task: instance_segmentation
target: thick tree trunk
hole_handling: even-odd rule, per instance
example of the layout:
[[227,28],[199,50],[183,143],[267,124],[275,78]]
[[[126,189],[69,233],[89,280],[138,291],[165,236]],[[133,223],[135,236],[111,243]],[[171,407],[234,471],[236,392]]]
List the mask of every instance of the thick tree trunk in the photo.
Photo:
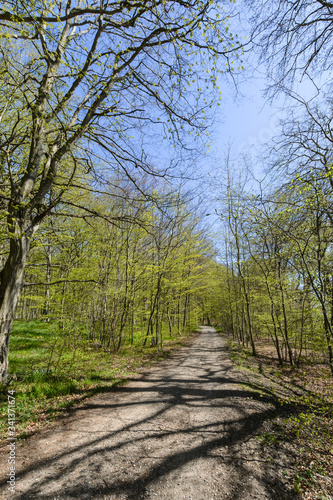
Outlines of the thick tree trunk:
[[46,249],[46,283],[47,283],[45,291],[45,297],[44,304],[42,312],[43,315],[48,315],[49,313],[50,291],[50,287],[52,268],[51,269],[52,263],[52,247],[49,243]]
[[20,297],[23,280],[23,275],[29,251],[30,243],[30,238],[24,234],[20,237],[15,235],[11,238],[9,255],[3,269],[0,274],[0,281],[1,285],[0,290],[0,382],[7,382],[8,374],[9,336],[11,332],[16,306]]
[[326,310],[324,310],[324,324],[325,334],[327,342],[327,347],[329,360],[329,364],[332,376],[333,376],[333,342],[331,328],[328,317],[327,316]]
[[169,324],[169,336],[171,336],[172,332],[172,320],[170,314],[169,308],[167,308],[168,326]]

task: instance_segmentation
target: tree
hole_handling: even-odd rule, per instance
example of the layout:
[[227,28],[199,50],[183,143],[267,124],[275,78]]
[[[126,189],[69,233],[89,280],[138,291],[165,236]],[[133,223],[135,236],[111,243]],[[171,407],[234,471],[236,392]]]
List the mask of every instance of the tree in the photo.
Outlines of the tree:
[[228,71],[234,66],[228,55],[234,53],[234,60],[239,56],[239,42],[229,33],[228,20],[219,2],[195,0],[191,1],[159,1],[137,2],[101,0],[97,2],[32,2],[25,0],[14,2],[4,1],[0,12],[2,69],[0,77],[2,129],[0,145],[1,167],[1,204],[7,217],[5,230],[2,234],[8,253],[0,275],[0,380],[6,380],[8,365],[8,341],[15,309],[20,293],[31,240],[40,225],[66,198],[66,194],[79,175],[88,172],[99,180],[103,172],[101,161],[109,169],[118,169],[142,192],[139,184],[140,172],[158,175],[166,174],[153,168],[149,158],[152,148],[143,142],[154,126],[154,134],[186,146],[186,133],[197,127],[200,133],[206,130],[205,116],[215,97],[208,99],[205,87],[216,86],[217,70]]
[[333,2],[322,0],[281,0],[274,2],[267,0],[260,0],[249,3],[249,7],[255,11],[252,20],[253,29],[252,36],[262,56],[262,60],[268,63],[269,73],[272,78],[273,88],[292,84],[297,74],[301,79],[306,73],[311,77],[319,75],[323,70],[330,70],[332,66],[331,59],[333,47],[332,42],[333,24]]
[[219,294],[221,306],[224,312],[222,319],[223,327],[242,343],[254,342],[268,332],[275,347],[278,359],[281,365],[287,360],[291,366],[298,365],[305,347],[311,345],[312,349],[322,354],[327,351],[328,363],[333,374],[332,328],[333,322],[332,253],[331,192],[330,166],[328,162],[329,146],[325,152],[325,139],[310,128],[306,136],[308,140],[299,141],[296,132],[305,133],[307,123],[305,119],[294,127],[294,134],[290,134],[280,141],[278,163],[283,172],[285,182],[282,186],[271,183],[256,194],[246,192],[244,184],[235,189],[235,184],[229,180],[225,190],[224,206],[221,212],[224,224],[227,273],[222,278],[228,297]]
[[[162,210],[145,200],[141,203],[125,200],[110,205],[110,198],[94,194],[86,201],[87,207],[104,204],[104,216],[108,211],[114,216],[136,210],[136,217],[131,221],[122,220],[116,225],[100,218],[90,218],[88,224],[83,220],[78,209],[72,218],[63,216],[53,220],[49,218],[33,240],[23,287],[24,292],[16,312],[23,319],[57,319],[60,333],[58,340],[60,345],[73,345],[82,349],[102,349],[109,352],[115,351],[129,345],[155,345],[163,349],[164,332],[168,329],[169,335],[180,334],[197,324],[198,308],[195,304],[202,296],[202,291],[210,286],[214,299],[213,286],[206,283],[214,280],[214,269],[210,276],[206,257],[209,247],[202,232],[197,229],[200,219],[196,206],[187,199],[185,194],[175,197],[167,184],[159,181],[160,200],[163,192],[165,199]],[[48,298],[49,316],[45,316],[45,289],[50,291]],[[204,301],[207,311],[211,306],[212,298],[206,296]],[[50,245],[52,249],[52,262],[47,258]],[[50,273],[53,281],[48,279]]]
[[329,99],[320,103],[308,103],[299,99],[304,112],[299,116],[292,116],[284,125],[281,136],[276,140],[275,152],[277,156],[275,167],[284,173],[289,181],[280,191],[287,190],[289,194],[284,216],[288,211],[288,218],[295,221],[285,234],[295,242],[294,247],[295,256],[294,261],[302,270],[303,282],[311,288],[321,306],[330,366],[333,375],[333,343],[331,291],[331,263],[330,248],[332,241],[332,225],[333,221],[332,202],[333,177],[332,172],[332,144],[333,140],[331,130],[332,114],[331,103]]

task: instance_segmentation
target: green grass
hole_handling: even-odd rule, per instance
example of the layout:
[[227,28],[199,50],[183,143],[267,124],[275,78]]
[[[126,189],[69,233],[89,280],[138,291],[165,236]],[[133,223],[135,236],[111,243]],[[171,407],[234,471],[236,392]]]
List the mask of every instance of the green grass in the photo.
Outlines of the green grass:
[[184,343],[188,336],[181,337],[165,335],[163,352],[158,347],[142,346],[144,334],[140,329],[134,334],[134,346],[125,343],[120,352],[115,353],[105,352],[92,346],[83,336],[79,336],[73,331],[59,331],[58,324],[39,321],[27,322],[15,321],[10,339],[9,374],[10,384],[6,387],[2,387],[0,398],[0,430],[2,439],[6,437],[8,429],[8,390],[15,390],[16,422],[16,437],[28,435],[63,412],[67,408],[81,400],[95,394],[111,390],[114,386],[122,384],[129,378],[137,373],[138,369],[163,359],[174,349]]
[[276,444],[279,442],[280,438],[279,436],[271,432],[262,432],[256,436],[257,440],[264,446],[269,445]]
[[253,371],[253,369],[247,360],[252,357],[252,355],[247,348],[246,348],[229,340],[227,342],[228,351],[231,359],[234,362],[238,369],[244,370],[248,370]]

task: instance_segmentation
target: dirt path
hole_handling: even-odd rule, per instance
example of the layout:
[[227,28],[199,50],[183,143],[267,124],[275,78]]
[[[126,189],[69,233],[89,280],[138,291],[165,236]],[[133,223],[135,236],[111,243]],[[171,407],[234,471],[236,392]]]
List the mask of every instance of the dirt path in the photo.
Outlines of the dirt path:
[[[2,498],[14,499],[154,499],[196,500],[225,499],[290,499],[295,497],[285,483],[286,457],[264,457],[258,440],[253,437],[259,430],[264,421],[276,417],[280,410],[267,398],[246,390],[241,383],[246,383],[243,374],[233,369],[224,342],[214,329],[206,327],[192,344],[150,370],[139,380],[134,380],[116,391],[93,398],[48,429],[16,446],[17,473],[16,494],[10,494],[2,481]],[[1,457],[0,468],[5,474],[8,470],[7,457]]]

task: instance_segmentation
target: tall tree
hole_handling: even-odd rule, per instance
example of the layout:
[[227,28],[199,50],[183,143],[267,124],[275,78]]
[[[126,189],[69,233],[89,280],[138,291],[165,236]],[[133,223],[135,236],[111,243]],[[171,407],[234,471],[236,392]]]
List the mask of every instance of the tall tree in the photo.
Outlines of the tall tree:
[[272,79],[274,90],[278,87],[291,84],[295,81],[295,77],[301,77],[308,73],[312,77],[319,75],[323,70],[330,70],[332,66],[332,58],[333,6],[331,2],[323,0],[281,0],[274,2],[267,0],[257,0],[253,2],[248,2],[250,9],[255,12],[252,19],[253,27],[253,38],[262,56],[262,60],[268,62],[268,70]]
[[[8,341],[15,309],[21,290],[24,269],[28,258],[31,239],[42,222],[64,198],[68,189],[83,170],[94,172],[94,160],[99,159],[109,168],[121,170],[139,188],[139,170],[157,175],[148,158],[153,149],[145,142],[144,125],[149,135],[153,123],[155,134],[186,144],[186,135],[194,126],[203,132],[206,127],[205,114],[214,99],[207,98],[206,87],[215,86],[218,66],[227,72],[232,65],[229,54],[239,55],[239,44],[228,30],[228,19],[220,2],[202,0],[180,1],[116,1],[79,2],[17,1],[5,0],[0,9],[2,70],[0,76],[2,129],[0,142],[1,170],[1,203],[7,218],[5,237],[8,247],[8,255],[0,274],[0,381],[6,379],[8,367]],[[96,173],[97,178],[103,173],[100,167]]]

